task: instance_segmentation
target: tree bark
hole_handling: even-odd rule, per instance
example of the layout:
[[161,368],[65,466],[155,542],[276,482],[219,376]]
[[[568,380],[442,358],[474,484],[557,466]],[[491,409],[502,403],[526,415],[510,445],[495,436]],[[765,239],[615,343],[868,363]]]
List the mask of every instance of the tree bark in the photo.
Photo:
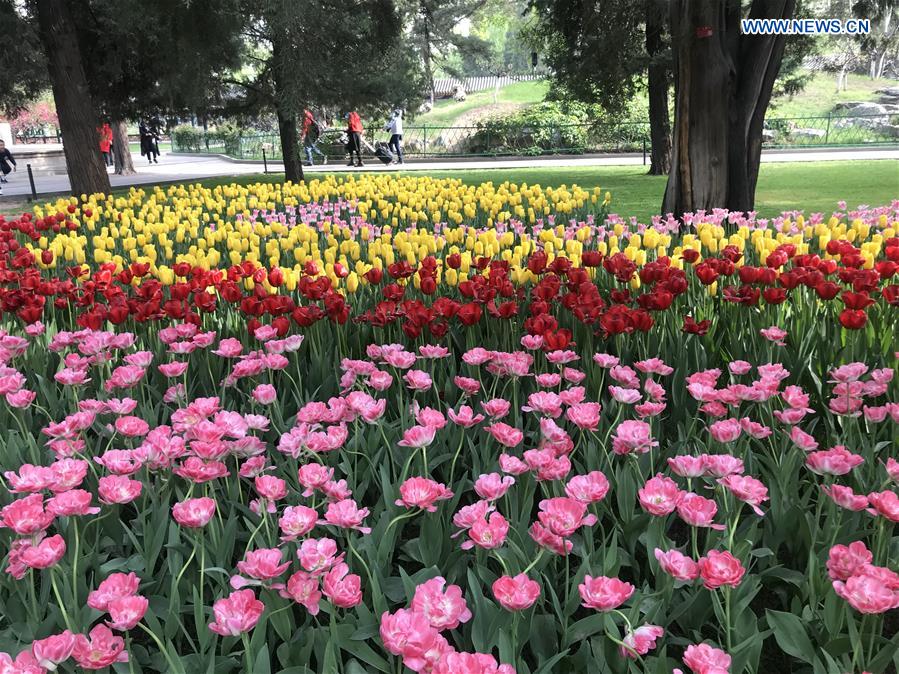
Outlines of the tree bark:
[[431,25],[431,20],[430,9],[424,0],[420,0],[419,6],[422,18],[422,47],[421,52],[425,79],[427,83],[430,103],[433,109],[436,96],[432,64]]
[[67,0],[35,0],[40,35],[48,61],[48,70],[63,139],[63,146],[71,189],[75,195],[110,192],[110,182],[98,145],[97,137],[98,117],[92,101],[82,61],[82,57]]
[[299,153],[299,145],[297,137],[297,123],[295,114],[278,109],[278,124],[285,174],[285,180],[296,183],[304,181],[304,175]]
[[669,172],[671,163],[671,132],[668,105],[668,91],[669,85],[668,68],[663,59],[664,5],[664,0],[646,0],[646,50],[650,59],[648,67],[648,85],[651,150],[651,161],[649,173],[653,175],[664,175]]
[[113,133],[113,147],[114,173],[117,175],[132,175],[136,173],[133,163],[130,147],[128,140],[126,123],[121,120],[114,120],[111,125]]
[[[740,35],[740,0],[675,0],[672,4],[672,37],[675,48],[676,98],[674,142],[671,170],[661,210],[680,216],[686,212],[724,208],[736,211],[747,211],[753,208],[759,168],[764,118],[782,59],[786,37],[781,35]],[[750,18],[792,18],[796,0],[754,0],[749,13]]]

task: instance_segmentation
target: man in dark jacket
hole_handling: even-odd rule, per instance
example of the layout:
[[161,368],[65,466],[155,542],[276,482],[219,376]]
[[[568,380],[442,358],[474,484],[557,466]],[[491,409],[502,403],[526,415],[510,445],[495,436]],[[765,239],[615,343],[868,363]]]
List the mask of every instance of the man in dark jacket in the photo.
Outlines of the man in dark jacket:
[[11,172],[17,170],[16,161],[5,145],[5,141],[0,140],[0,183],[8,183],[6,176]]

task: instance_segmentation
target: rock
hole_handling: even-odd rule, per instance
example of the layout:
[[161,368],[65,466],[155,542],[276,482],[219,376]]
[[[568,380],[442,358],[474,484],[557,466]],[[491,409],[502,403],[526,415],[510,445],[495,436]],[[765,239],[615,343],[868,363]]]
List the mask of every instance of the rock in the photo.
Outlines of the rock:
[[883,124],[876,128],[881,133],[888,137],[893,138],[899,138],[899,125],[889,124]]
[[884,116],[888,114],[888,112],[885,106],[879,103],[869,102],[862,102],[847,110],[846,114],[856,116]]
[[875,93],[883,94],[890,97],[899,97],[899,86],[895,86],[876,90]]
[[763,142],[773,142],[777,137],[777,131],[773,129],[763,129],[762,134],[762,138]]
[[798,138],[821,138],[826,135],[826,131],[822,129],[810,128],[798,128],[791,131],[791,136]]

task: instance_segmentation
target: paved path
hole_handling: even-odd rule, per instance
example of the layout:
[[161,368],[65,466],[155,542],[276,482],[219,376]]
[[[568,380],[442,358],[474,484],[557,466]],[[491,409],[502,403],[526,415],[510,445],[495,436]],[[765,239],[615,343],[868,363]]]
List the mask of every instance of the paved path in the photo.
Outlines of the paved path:
[[[180,181],[189,182],[203,178],[263,173],[262,162],[236,162],[217,156],[193,156],[164,153],[158,164],[148,166],[141,156],[134,154],[134,164],[138,173],[132,176],[109,176],[113,187],[122,187]],[[554,157],[550,158],[538,157],[499,159],[486,159],[480,158],[437,161],[415,160],[402,166],[385,166],[373,158],[366,163],[365,171],[458,171],[467,170],[610,166],[643,164],[642,154],[628,155]],[[762,154],[762,163],[846,160],[887,160],[885,170],[896,171],[899,186],[899,149],[861,149],[843,150],[826,150],[786,151],[770,151]],[[66,193],[70,189],[67,175],[38,173],[34,176],[38,194]],[[3,185],[3,194],[7,197],[22,197],[31,193],[23,165],[18,172],[10,175],[8,184]],[[359,170],[338,162],[306,169],[308,173],[328,172],[333,173]],[[269,162],[269,172],[282,172],[282,164]]]

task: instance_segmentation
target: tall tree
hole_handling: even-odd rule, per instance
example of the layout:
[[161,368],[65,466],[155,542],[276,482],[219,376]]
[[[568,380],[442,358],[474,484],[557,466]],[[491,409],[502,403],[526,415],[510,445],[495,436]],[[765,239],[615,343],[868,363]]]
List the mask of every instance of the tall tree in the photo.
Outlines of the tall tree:
[[[786,42],[786,35],[742,35],[740,23],[743,13],[740,0],[673,0],[671,7],[671,27],[675,58],[676,107],[672,164],[661,210],[679,215],[689,211],[726,207],[732,210],[747,211],[753,208],[760,159],[764,118],[780,68]],[[795,11],[795,0],[752,0],[747,18],[790,19]]]
[[74,20],[67,0],[33,0],[40,37],[46,57],[48,70],[63,139],[63,147],[72,191],[76,194],[108,193],[110,189],[109,177],[97,146],[97,133],[98,119],[85,73]]
[[[407,0],[405,6],[407,14],[410,18],[410,33],[417,46],[430,102],[434,103],[436,71],[442,66],[452,71],[450,57],[456,55],[470,58],[489,54],[489,46],[486,42],[470,32],[459,28],[470,23],[473,16],[486,5],[488,0]],[[458,76],[462,73],[451,73]]]
[[221,82],[231,88],[223,109],[224,114],[244,113],[267,108],[276,113],[287,181],[303,180],[297,121],[306,108],[374,110],[388,106],[406,106],[413,101],[421,90],[420,76],[402,41],[401,24],[393,0],[359,0],[349,3],[339,0],[246,0],[244,68],[240,72],[223,76]]
[[555,80],[565,93],[587,103],[596,103],[613,116],[621,114],[644,84],[649,88],[650,133],[652,144],[650,173],[663,174],[667,172],[670,160],[670,127],[668,111],[668,91],[670,87],[670,51],[667,38],[667,16],[665,0],[641,0],[640,5],[628,0],[530,0],[537,19],[532,38],[542,49]]

